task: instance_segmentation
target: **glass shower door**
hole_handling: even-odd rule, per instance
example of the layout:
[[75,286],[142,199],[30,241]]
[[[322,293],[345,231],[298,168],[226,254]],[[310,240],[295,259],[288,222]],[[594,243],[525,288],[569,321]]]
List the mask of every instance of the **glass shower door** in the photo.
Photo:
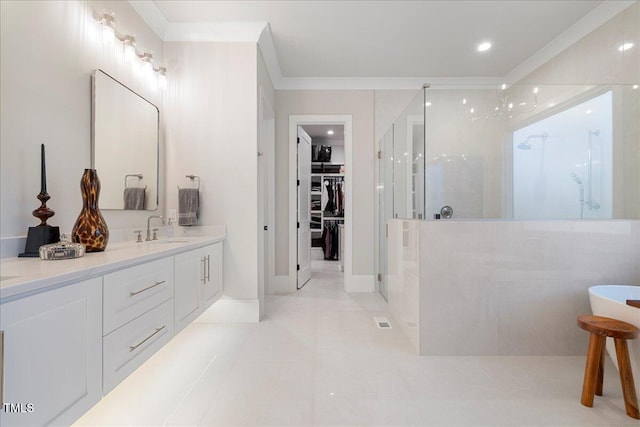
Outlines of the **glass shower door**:
[[377,187],[378,195],[378,237],[379,245],[378,258],[379,290],[382,296],[387,300],[388,296],[387,263],[387,221],[393,217],[393,174],[394,170],[393,166],[393,126],[384,136],[379,144],[380,152],[380,158],[378,162],[378,183]]

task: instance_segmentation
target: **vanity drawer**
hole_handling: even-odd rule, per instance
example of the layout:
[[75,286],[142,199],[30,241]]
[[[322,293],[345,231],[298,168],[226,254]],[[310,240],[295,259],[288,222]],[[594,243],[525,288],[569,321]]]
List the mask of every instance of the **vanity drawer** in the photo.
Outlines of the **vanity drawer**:
[[173,317],[174,319],[173,300],[169,300],[116,330],[103,338],[103,394],[105,395],[161,348],[174,336]]
[[104,296],[103,335],[107,334],[151,309],[161,303],[173,297],[174,288],[173,257],[151,262],[105,275],[104,280]]

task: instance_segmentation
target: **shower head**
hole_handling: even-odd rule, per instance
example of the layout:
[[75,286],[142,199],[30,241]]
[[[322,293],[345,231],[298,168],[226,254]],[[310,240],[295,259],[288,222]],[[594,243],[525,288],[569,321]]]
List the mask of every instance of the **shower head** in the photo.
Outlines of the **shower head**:
[[571,176],[578,185],[582,185],[582,181],[581,180],[577,175],[575,172],[570,174],[572,175]]
[[534,134],[527,136],[527,138],[517,146],[518,149],[525,150],[529,150],[531,149],[531,145],[528,141],[535,138],[539,138],[543,140],[543,144],[547,139],[548,137],[548,133],[544,133],[538,134]]

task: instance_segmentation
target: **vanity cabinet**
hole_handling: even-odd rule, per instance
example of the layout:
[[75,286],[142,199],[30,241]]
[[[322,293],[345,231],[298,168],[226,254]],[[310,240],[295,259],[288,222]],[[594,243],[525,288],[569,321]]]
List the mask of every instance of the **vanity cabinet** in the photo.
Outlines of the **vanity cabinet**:
[[[185,327],[221,296],[223,275],[222,256],[222,242],[213,243],[208,239],[198,241],[183,249],[161,244],[120,248],[109,253],[95,254],[71,261],[67,272],[60,272],[61,261],[47,261],[23,259],[3,263],[3,273],[18,281],[24,277],[20,291],[4,293],[0,301],[0,404],[0,426],[70,425],[173,338],[176,332]],[[37,279],[28,280],[30,271],[34,271]],[[4,291],[17,288],[0,287]]]
[[220,242],[190,251],[175,256],[175,326],[176,334],[201,314],[219,298],[222,292],[223,282],[223,260],[222,243]]
[[0,413],[0,425],[69,425],[101,399],[102,393],[102,278],[98,277],[4,303],[0,309],[0,327],[4,336],[3,377],[3,403],[8,404]]

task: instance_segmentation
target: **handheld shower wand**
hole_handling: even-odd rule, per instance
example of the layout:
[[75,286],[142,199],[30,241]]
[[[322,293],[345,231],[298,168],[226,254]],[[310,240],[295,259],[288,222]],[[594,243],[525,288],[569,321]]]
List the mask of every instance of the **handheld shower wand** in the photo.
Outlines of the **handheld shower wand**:
[[580,196],[580,218],[583,219],[584,203],[585,205],[584,196],[584,187],[581,180],[575,172],[574,172],[570,174],[573,179],[578,185]]

